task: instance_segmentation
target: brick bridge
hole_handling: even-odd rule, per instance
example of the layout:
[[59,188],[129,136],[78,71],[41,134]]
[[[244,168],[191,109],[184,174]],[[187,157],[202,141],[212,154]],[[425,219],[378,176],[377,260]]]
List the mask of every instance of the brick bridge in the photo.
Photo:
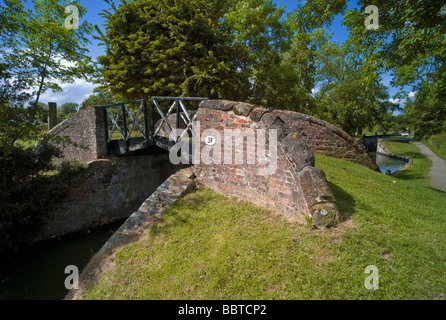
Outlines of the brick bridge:
[[[209,100],[205,98],[187,98],[153,97],[148,107],[146,100],[141,100],[98,107],[91,107],[81,110],[53,128],[50,133],[61,136],[69,136],[73,142],[88,147],[84,150],[71,145],[64,147],[64,157],[77,159],[86,162],[97,162],[101,159],[124,159],[128,157],[145,157],[156,154],[168,154],[167,150],[180,142],[192,145],[190,138],[196,136],[197,127],[193,124],[199,123],[200,131],[195,150],[204,151],[215,156],[215,151],[209,151],[212,147],[203,140],[206,130],[212,129],[224,135],[226,131],[235,130],[244,133],[254,130],[261,132],[270,132],[273,128],[278,136],[273,137],[269,133],[265,133],[266,150],[272,150],[270,146],[273,140],[277,142],[276,167],[272,174],[258,174],[266,166],[268,155],[264,155],[264,163],[238,163],[234,161],[225,164],[213,160],[194,163],[195,175],[199,183],[225,195],[232,195],[268,208],[283,215],[291,221],[305,222],[310,217],[314,225],[319,228],[335,225],[340,218],[334,197],[323,172],[315,167],[314,153],[323,154],[331,157],[343,159],[366,166],[373,170],[379,170],[367,152],[350,136],[335,126],[319,119],[296,112],[269,109],[245,103],[222,100]],[[224,146],[225,160],[228,150],[233,161],[239,151],[244,159],[260,159],[258,155],[265,151],[260,149],[258,144],[248,145],[248,140],[242,137],[236,151],[232,153]],[[181,131],[169,138],[176,128],[181,128]],[[217,141],[214,147],[223,145],[223,141]],[[100,188],[107,188],[103,182]],[[166,157],[165,162],[170,160]]]

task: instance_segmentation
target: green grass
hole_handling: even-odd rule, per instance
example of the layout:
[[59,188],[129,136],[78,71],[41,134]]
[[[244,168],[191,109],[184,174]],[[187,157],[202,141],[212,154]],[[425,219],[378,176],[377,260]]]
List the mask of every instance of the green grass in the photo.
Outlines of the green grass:
[[[343,214],[351,217],[334,229],[320,231],[290,223],[262,208],[217,194],[205,188],[188,195],[165,211],[163,218],[149,229],[147,237],[124,248],[116,254],[116,265],[100,279],[99,283],[87,292],[85,299],[446,299],[446,232],[445,193],[428,187],[422,177],[425,173],[425,159],[417,159],[410,174],[396,177],[383,175],[356,164],[316,155],[316,165],[324,171]],[[379,290],[365,289],[365,267],[375,265],[379,270]]]
[[446,160],[446,133],[442,133],[444,134],[440,134],[434,135],[432,136],[427,139],[423,139],[421,142],[425,144],[428,147],[439,157],[445,160]]

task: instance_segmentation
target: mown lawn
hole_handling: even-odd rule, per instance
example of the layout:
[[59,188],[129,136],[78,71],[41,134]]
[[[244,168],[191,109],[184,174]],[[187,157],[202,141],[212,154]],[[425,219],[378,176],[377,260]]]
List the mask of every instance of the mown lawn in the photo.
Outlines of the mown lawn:
[[[117,253],[115,267],[104,275],[98,284],[87,292],[85,299],[446,299],[446,214],[445,209],[446,193],[429,188],[424,179],[426,159],[418,158],[413,167],[398,177],[386,176],[356,164],[316,155],[317,166],[325,172],[340,209],[347,218],[340,226],[326,231],[313,230],[308,227],[289,223],[266,210],[232,198],[227,198],[204,188],[190,194],[166,210],[162,219],[148,230],[147,237],[126,247]],[[367,290],[364,283],[369,274],[364,271],[368,265],[377,266],[379,273],[379,289]]]

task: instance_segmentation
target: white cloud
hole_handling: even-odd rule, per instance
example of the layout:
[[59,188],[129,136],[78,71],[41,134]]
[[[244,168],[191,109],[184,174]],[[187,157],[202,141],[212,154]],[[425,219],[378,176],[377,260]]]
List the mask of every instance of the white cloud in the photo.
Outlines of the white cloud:
[[40,101],[44,103],[52,102],[56,102],[59,106],[67,102],[72,102],[80,104],[93,93],[93,89],[97,86],[84,80],[77,79],[74,83],[58,83],[63,90],[63,92],[59,93],[53,93],[51,89],[46,92],[41,96]]
[[409,95],[410,99],[411,98],[415,97],[415,94],[418,92],[410,92]]
[[389,102],[397,104],[398,104],[402,101],[399,99],[395,99],[391,98],[390,100],[389,98]]

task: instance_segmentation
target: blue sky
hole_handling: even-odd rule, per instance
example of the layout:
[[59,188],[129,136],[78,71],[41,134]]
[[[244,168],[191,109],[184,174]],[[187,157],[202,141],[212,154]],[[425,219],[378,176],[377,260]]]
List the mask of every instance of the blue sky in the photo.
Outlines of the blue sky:
[[[44,94],[41,101],[45,103],[50,102],[57,102],[59,106],[66,102],[75,102],[79,104],[91,94],[94,88],[94,85],[78,79],[74,84],[62,84],[63,92],[54,94],[50,90]],[[80,22],[84,19],[93,25],[96,24],[103,30],[104,19],[99,14],[103,9],[109,6],[102,0],[80,0],[81,5],[87,8],[88,10],[87,14],[82,18]],[[346,40],[348,36],[348,31],[342,24],[342,15],[335,18],[332,28],[333,36],[333,40],[337,42],[342,42]],[[90,54],[93,58],[96,58],[104,53],[104,46],[99,46],[99,42],[95,40],[92,40],[92,44],[88,46]],[[291,12],[297,7],[298,3],[304,1],[292,0],[272,0],[280,6],[285,5],[286,13]],[[389,87],[391,78],[388,74],[383,77],[383,84]],[[393,88],[389,88],[390,96],[393,96],[397,90]],[[351,5],[349,7],[354,5],[357,1],[350,1]],[[115,0],[117,4],[120,0]]]

